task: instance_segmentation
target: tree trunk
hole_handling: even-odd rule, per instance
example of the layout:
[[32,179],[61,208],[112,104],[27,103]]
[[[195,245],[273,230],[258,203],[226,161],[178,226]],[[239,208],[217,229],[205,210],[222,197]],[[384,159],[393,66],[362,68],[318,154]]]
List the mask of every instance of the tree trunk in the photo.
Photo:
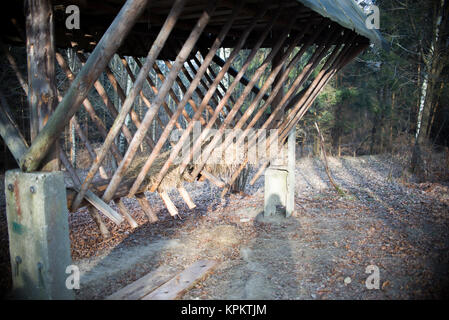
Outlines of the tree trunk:
[[[55,79],[55,62],[54,39],[53,10],[49,0],[25,0],[26,22],[26,44],[28,68],[28,99],[30,110],[30,133],[32,142],[47,123],[48,119],[55,109],[58,101],[57,96],[57,91]],[[42,171],[56,171],[60,169],[59,156],[59,148],[55,143],[46,156],[41,164]]]

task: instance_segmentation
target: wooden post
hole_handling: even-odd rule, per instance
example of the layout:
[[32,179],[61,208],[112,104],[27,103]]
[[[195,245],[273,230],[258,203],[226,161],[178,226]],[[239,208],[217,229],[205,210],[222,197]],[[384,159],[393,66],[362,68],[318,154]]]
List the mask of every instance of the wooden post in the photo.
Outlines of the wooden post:
[[[33,142],[27,153],[22,157],[21,164],[22,171],[30,172],[36,170],[70,120],[86,97],[93,84],[101,73],[132,27],[137,18],[146,6],[148,0],[128,0],[123,7],[94,50],[76,78],[71,85],[67,93],[47,122],[45,126],[39,133]],[[40,23],[44,24],[45,20]]]
[[193,210],[192,209],[196,208],[196,206],[186,189],[182,186],[179,186],[177,189],[183,199],[189,208],[189,209]]
[[[25,0],[26,32],[26,43],[28,74],[28,101],[30,109],[30,127],[31,141],[33,142],[38,134],[45,126],[50,116],[56,108],[57,102],[57,92],[55,78],[55,61],[54,38],[53,11],[49,0]],[[58,147],[60,145],[51,143],[46,149],[51,151],[46,157],[41,166],[42,171],[56,171],[60,169]]]

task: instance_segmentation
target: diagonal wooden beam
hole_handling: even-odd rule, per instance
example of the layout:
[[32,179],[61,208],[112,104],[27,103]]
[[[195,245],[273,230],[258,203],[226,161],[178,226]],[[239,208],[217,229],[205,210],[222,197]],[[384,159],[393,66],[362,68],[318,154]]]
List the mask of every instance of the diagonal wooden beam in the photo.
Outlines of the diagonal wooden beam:
[[[157,75],[160,79],[163,84],[166,78],[162,71],[160,69],[156,62],[154,65],[154,71],[155,69]],[[170,97],[172,98],[176,105],[179,105],[179,100],[172,88],[170,88],[169,93]],[[182,113],[182,114],[187,122],[191,121],[190,117],[184,109],[183,108]],[[171,68],[171,64],[166,61],[164,61],[164,64],[168,67],[169,71]],[[174,113],[168,108],[169,111],[165,110],[170,114]],[[178,79],[178,75],[175,80]],[[171,115],[168,116],[171,117]]]
[[[107,129],[103,122],[97,114],[92,104],[87,96],[82,103],[83,106],[100,133],[105,139],[107,135]],[[65,74],[71,84],[75,78],[75,77],[71,71],[62,55],[58,51],[56,54],[56,59],[62,70]],[[111,148],[111,152],[117,161],[121,161],[122,157],[117,146],[114,143]],[[63,100],[62,96],[60,101]]]
[[[245,100],[265,70],[277,55],[288,35],[296,19],[292,19],[290,24],[279,36],[275,46],[273,48],[270,53],[258,68],[250,81],[239,98],[216,135],[206,148],[200,157],[201,161],[195,168],[191,176],[195,177],[199,174],[215,148],[221,140],[221,136],[227,125],[229,125],[233,117],[243,104]],[[227,150],[227,147],[234,138],[237,130],[241,129],[260,101],[263,95],[263,91],[259,91],[256,97],[245,112],[243,116],[234,127],[234,131],[226,137],[225,141],[222,143],[221,150]],[[245,67],[249,67],[250,62],[257,52],[258,48],[255,47],[248,58],[239,74],[245,71]],[[280,56],[282,60],[281,66],[274,69],[281,69],[289,55],[289,53]],[[229,89],[231,91],[235,88],[238,78],[236,79]],[[297,43],[304,36],[301,33],[296,39]],[[291,45],[289,50],[293,50],[295,44]],[[268,88],[269,84],[264,84],[264,89]],[[272,92],[270,98],[277,93]],[[306,28],[303,33],[307,32]],[[271,28],[267,28],[268,32]],[[261,39],[262,42],[265,39]]]
[[[101,82],[97,80],[94,84],[94,86],[110,113],[113,119],[118,116],[118,112],[116,107],[109,97]],[[123,90],[120,85],[116,80],[114,75],[110,69],[108,65],[105,68],[106,74],[114,90],[115,90],[122,101],[125,101],[126,97]],[[128,143],[131,141],[133,135],[130,129],[124,124],[121,129]],[[136,127],[137,129],[140,125],[140,121],[138,115],[132,107],[130,114],[131,119]],[[154,147],[154,143],[149,136],[145,137],[145,141],[150,148]],[[78,53],[77,56],[83,64],[87,61],[84,56]]]
[[[115,172],[108,187],[103,195],[103,199],[107,201],[113,197],[114,193],[136,154],[137,149],[141,142],[143,137],[146,133],[167,94],[171,88],[181,68],[200,36],[205,27],[209,21],[217,5],[217,0],[209,1],[209,4],[195,25],[177,57],[174,64],[153,103],[151,108],[147,111],[140,127],[134,136],[132,141],[129,146],[124,158]],[[162,146],[160,138],[151,154],[157,156]],[[140,72],[144,71],[142,68]]]
[[112,56],[120,46],[122,42],[134,24],[135,21],[145,8],[148,0],[127,0],[127,1],[100,41],[84,66],[70,87],[63,100],[58,105],[56,109],[49,119],[45,126],[39,133],[26,153],[21,160],[21,170],[29,172],[36,170],[70,120],[86,97],[93,84],[105,67]]
[[[146,80],[156,97],[159,91],[157,87],[149,75],[147,75]],[[171,117],[172,112],[171,111],[165,100],[164,100],[162,104],[162,105],[164,109],[167,113]],[[149,100],[144,96],[142,92],[141,91],[141,95],[142,99],[147,107],[147,108],[151,108],[151,104]],[[139,68],[142,68],[142,64],[140,60],[136,58],[133,58]],[[156,114],[156,119],[162,128],[166,125],[163,125],[161,119],[160,119],[158,114]],[[180,128],[180,126],[178,122],[176,127]]]
[[[246,41],[250,33],[254,28],[258,20],[266,13],[266,8],[262,6],[257,15],[253,19],[251,25],[244,31],[239,39],[237,44],[227,61],[203,99],[199,108],[194,115],[193,120],[197,121],[217,88],[219,83],[226,73],[231,64]],[[192,93],[198,85],[203,74],[212,60],[230,28],[235,18],[235,15],[232,20],[229,20],[227,24],[225,25],[206,56],[200,69],[204,68],[205,69],[197,72],[194,83],[193,81],[190,87]],[[184,143],[189,137],[194,126],[193,121],[184,131],[181,137],[174,148],[172,150],[168,159],[159,173],[157,180],[158,185],[176,158],[183,147]],[[142,171],[137,178],[130,192],[130,195],[138,189],[151,165],[151,162],[149,165],[144,167],[146,171]],[[240,11],[240,6],[235,9]],[[154,192],[155,188],[150,190]]]
[[[187,102],[192,96],[195,90],[199,84],[200,80],[218,49],[225,38],[235,19],[244,3],[244,0],[240,4],[236,5],[233,15],[223,27],[211,47],[202,65],[191,82],[188,90],[185,94],[178,108],[184,108]],[[214,86],[210,87],[200,106],[196,111],[192,120],[184,131],[181,137],[174,147],[173,147],[169,157],[164,166],[166,172],[178,154],[183,147],[184,143],[189,136],[194,127],[195,121],[198,121],[201,115],[214,91]],[[132,195],[136,193],[146,176],[157,155],[150,155],[150,156],[137,177],[131,189],[129,194]],[[247,35],[240,40],[242,46],[248,35]],[[222,72],[221,77],[224,77],[224,72]]]
[[[132,83],[134,84],[136,80],[136,78],[131,69],[125,57],[121,56],[120,55],[120,59],[123,65],[124,65],[128,75],[130,78]],[[131,110],[131,114],[134,120],[134,122],[136,126],[136,128],[139,128],[141,124],[140,120],[138,116],[132,108]],[[151,104],[147,97],[144,94],[143,90],[141,90],[139,94],[141,98],[145,105],[149,108],[151,107]],[[153,140],[147,135],[143,138],[147,141],[148,145],[152,148],[154,148],[155,144]],[[122,101],[125,101],[126,97],[125,95],[120,94]],[[136,63],[137,64],[137,59],[132,58]],[[117,81],[118,89],[119,87],[121,88]],[[123,93],[123,89],[121,89],[122,94]],[[160,121],[158,114],[157,117]]]
[[21,133],[17,125],[13,119],[9,106],[5,98],[0,91],[0,134],[8,148],[18,164],[19,164],[22,156],[26,153],[28,149],[28,145],[25,139]]
[[[217,55],[215,55],[213,60],[218,66],[223,67],[225,63],[225,62],[222,58]],[[235,78],[238,74],[238,71],[232,67],[230,67],[228,71],[229,74]],[[239,81],[245,86],[247,86],[250,81],[246,76],[242,76]],[[256,94],[258,94],[260,90],[257,86],[252,87],[252,91]],[[267,100],[269,97],[268,93],[263,96],[263,100]]]
[[[217,107],[213,116],[210,120],[208,126],[203,131],[188,156],[184,157],[179,169],[182,174],[192,159],[194,154],[201,148],[202,141],[206,138],[212,125],[217,118],[220,111],[226,103],[232,93],[250,65],[256,54],[263,42],[269,34],[275,22],[278,18],[282,10],[282,5],[277,11],[258,39],[256,44],[255,44],[245,62],[239,71],[227,92],[224,98]],[[241,95],[229,114],[227,116],[225,120],[215,134],[211,142],[206,147],[202,154],[206,157],[200,157],[201,163],[197,165],[193,171],[192,176],[193,178],[198,175],[215,147],[222,138],[225,129],[230,123],[243,103],[246,96]],[[285,33],[284,37],[286,38],[289,30]],[[156,184],[154,182],[152,189]]]
[[[88,188],[93,178],[105,156],[109,148],[113,142],[126,118],[126,116],[133,104],[135,99],[141,90],[151,67],[153,66],[168,37],[173,29],[176,22],[184,7],[186,0],[176,0],[163,26],[160,31],[147,56],[145,63],[139,72],[135,83],[130,93],[124,102],[118,116],[116,118],[113,125],[110,130],[99,153],[95,162],[91,167],[88,174],[72,204],[72,208],[77,208],[81,203]],[[151,125],[153,119],[144,119],[134,138],[143,139],[143,137],[146,133],[146,129]],[[145,132],[143,132],[143,126],[145,126]]]
[[[214,113],[214,109],[212,108],[210,103],[209,102],[206,106],[207,111],[210,115]],[[193,65],[189,59],[187,63],[190,68],[195,75],[197,71],[196,69]],[[201,77],[200,82],[200,83],[203,87],[206,92],[209,88],[206,84],[202,78]],[[203,100],[204,96],[203,92],[198,88],[197,87],[197,92],[200,99]],[[193,80],[191,76],[188,71],[184,68],[186,77],[188,78],[190,82]],[[215,104],[216,105],[218,105],[218,102],[214,94],[211,98]]]

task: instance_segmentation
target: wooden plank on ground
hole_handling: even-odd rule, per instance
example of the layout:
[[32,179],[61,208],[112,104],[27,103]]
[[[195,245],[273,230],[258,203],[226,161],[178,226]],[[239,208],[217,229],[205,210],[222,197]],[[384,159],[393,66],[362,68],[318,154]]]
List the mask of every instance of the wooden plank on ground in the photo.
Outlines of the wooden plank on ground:
[[207,274],[212,271],[215,266],[216,266],[217,262],[212,260],[201,260],[194,263],[187,268],[176,276],[152,292],[142,298],[142,300],[173,300],[178,298],[185,292],[192,287],[195,283],[203,278]]
[[128,285],[106,298],[106,300],[138,300],[147,295],[165,283],[173,277],[176,273],[176,269],[165,265],[160,267],[141,278]]

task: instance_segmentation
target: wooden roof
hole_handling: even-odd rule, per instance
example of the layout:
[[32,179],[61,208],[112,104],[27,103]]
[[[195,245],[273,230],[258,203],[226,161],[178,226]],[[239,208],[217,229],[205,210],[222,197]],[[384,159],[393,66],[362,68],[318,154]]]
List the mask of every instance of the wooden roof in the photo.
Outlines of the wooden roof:
[[[57,47],[62,48],[76,47],[88,52],[92,51],[123,5],[126,0],[103,0],[99,1],[85,0],[52,0],[55,17],[55,37]],[[175,0],[151,0],[145,13],[141,15],[118,52],[124,55],[145,56],[154,40]],[[184,9],[165,47],[161,53],[161,59],[173,59],[207,4],[208,0],[189,0]],[[261,47],[271,47],[276,39],[276,29],[281,30],[285,24],[296,16],[297,20],[293,31],[300,32],[306,24],[317,25],[323,23],[323,19],[329,20],[297,0],[287,0],[282,2],[283,7],[280,19],[271,35],[266,40]],[[252,34],[255,35],[266,26],[270,18],[279,8],[280,2],[270,1],[248,0],[243,10],[234,24],[223,44],[224,47],[233,47],[238,37],[249,24],[251,19],[262,5],[268,6],[269,9],[263,18],[261,18]],[[1,14],[0,24],[3,41],[13,45],[24,45],[23,33],[25,29],[23,1],[13,1],[10,10],[4,10]],[[219,31],[221,26],[227,21],[232,12],[233,0],[220,0],[218,5],[209,23],[206,27],[197,45],[201,47],[208,47]],[[65,7],[72,4],[77,5],[80,9],[80,16],[81,26],[80,30],[68,30],[65,26],[65,21],[68,16],[65,12]],[[250,37],[245,46],[251,48],[257,37]],[[315,30],[311,29],[307,39]],[[370,41],[365,38],[360,41]]]

